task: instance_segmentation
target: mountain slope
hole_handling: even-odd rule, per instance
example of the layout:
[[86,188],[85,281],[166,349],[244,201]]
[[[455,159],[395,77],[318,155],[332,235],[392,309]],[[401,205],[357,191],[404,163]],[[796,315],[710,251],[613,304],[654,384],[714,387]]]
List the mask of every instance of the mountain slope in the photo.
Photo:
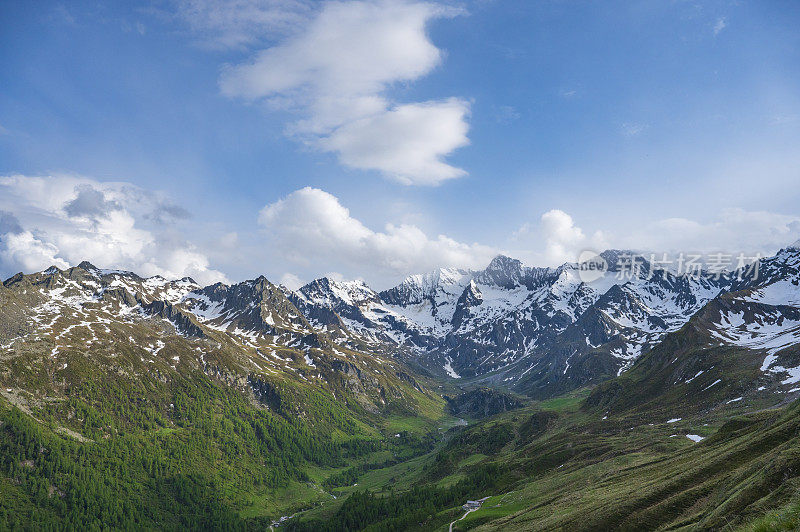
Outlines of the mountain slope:
[[771,258],[761,261],[759,275],[737,272],[732,290],[712,300],[681,329],[666,336],[661,343],[640,358],[623,377],[600,385],[589,399],[587,404],[612,411],[617,411],[649,405],[653,408],[676,407],[691,409],[712,408],[725,402],[740,402],[756,406],[766,406],[787,401],[800,393],[800,296],[799,251],[790,247]]
[[11,277],[0,286],[0,486],[0,527],[48,528],[53,526],[190,529],[269,526],[270,519],[293,513],[304,505],[333,499],[320,485],[339,468],[425,451],[440,419],[445,418],[445,400],[401,361],[374,352],[335,345],[327,331],[314,328],[281,289],[261,278],[229,286],[218,285],[202,288],[190,279],[173,281],[96,268],[84,262],[79,267]]

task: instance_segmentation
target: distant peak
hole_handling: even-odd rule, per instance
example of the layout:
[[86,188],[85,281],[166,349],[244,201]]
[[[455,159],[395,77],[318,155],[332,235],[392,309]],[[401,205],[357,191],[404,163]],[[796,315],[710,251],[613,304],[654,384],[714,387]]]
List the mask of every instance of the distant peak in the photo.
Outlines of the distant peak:
[[487,270],[497,271],[498,270],[507,270],[510,268],[519,269],[522,265],[521,260],[515,259],[501,254],[494,257],[487,268]]
[[345,288],[354,287],[363,288],[369,286],[362,279],[346,280],[337,279],[329,276],[325,276],[313,280],[302,287],[301,290],[306,287],[339,288]]
[[624,249],[608,249],[599,254],[599,255],[611,263],[612,259],[615,263],[620,257],[638,256],[640,254],[632,250]]
[[85,261],[80,262],[77,267],[81,269],[83,269],[87,271],[95,271],[99,269],[96,267],[88,261],[83,260]]

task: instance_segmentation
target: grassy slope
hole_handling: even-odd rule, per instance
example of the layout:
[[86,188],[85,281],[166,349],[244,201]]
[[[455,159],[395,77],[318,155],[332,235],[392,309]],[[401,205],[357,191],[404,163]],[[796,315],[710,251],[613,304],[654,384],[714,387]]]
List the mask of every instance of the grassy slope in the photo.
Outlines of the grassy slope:
[[[630,412],[624,417],[603,417],[582,407],[588,391],[581,391],[531,407],[500,415],[458,432],[432,453],[387,470],[370,471],[361,487],[375,491],[382,497],[393,497],[386,491],[388,471],[395,475],[395,497],[400,502],[403,490],[413,485],[445,490],[487,467],[496,466],[493,482],[478,490],[464,490],[464,498],[491,495],[480,510],[457,522],[454,529],[499,530],[705,529],[788,530],[797,525],[800,505],[793,505],[800,482],[800,405],[746,414],[732,408],[695,415],[673,423],[653,412]],[[455,504],[433,508],[417,523],[393,529],[392,521],[373,521],[370,530],[399,529],[446,530],[449,522],[463,515],[460,498]],[[310,518],[335,516],[342,500],[325,511],[300,517],[307,530],[315,527]],[[706,437],[700,444],[689,440],[687,433]]]
[[[402,460],[430,449],[426,437],[444,416],[444,402],[412,389],[419,413],[411,416],[396,414],[383,417],[343,404],[325,391],[272,377],[286,411],[266,409],[239,392],[200,373],[190,373],[165,380],[151,379],[128,383],[120,376],[107,379],[98,374],[65,392],[64,397],[33,403],[8,394],[0,400],[0,495],[0,529],[13,524],[35,527],[53,523],[103,522],[122,527],[127,525],[167,528],[204,527],[218,518],[239,527],[274,518],[334,500],[322,484],[335,473],[370,462],[381,463],[395,456]],[[105,498],[121,506],[112,516],[88,507],[80,501]],[[207,521],[200,522],[174,509],[184,507],[198,514],[208,511]],[[93,493],[88,484],[103,486],[102,494]],[[84,505],[79,514],[69,515],[74,505]],[[61,435],[66,429],[81,439]],[[11,401],[19,403],[27,412],[15,408]]]
[[[276,412],[268,414],[230,390],[203,377],[181,381],[183,389],[156,383],[141,384],[154,397],[175,401],[177,413],[134,409],[124,396],[101,387],[74,391],[78,396],[61,403],[43,403],[27,417],[39,433],[34,439],[24,434],[33,429],[12,418],[13,408],[3,399],[0,443],[5,461],[0,476],[0,516],[32,524],[34,509],[63,524],[66,514],[58,501],[68,501],[79,484],[47,460],[51,448],[61,447],[64,458],[88,468],[88,478],[108,487],[113,500],[123,501],[122,515],[133,514],[138,526],[184,527],[201,525],[176,511],[187,499],[210,512],[203,519],[228,519],[245,526],[243,519],[272,518],[307,509],[297,520],[305,523],[333,518],[347,497],[365,488],[386,498],[419,485],[448,490],[491,464],[499,471],[485,491],[463,492],[471,497],[493,495],[482,508],[456,524],[457,529],[491,530],[712,528],[746,526],[751,530],[790,529],[800,513],[792,503],[800,483],[800,407],[795,406],[736,416],[738,403],[725,410],[693,413],[676,423],[666,423],[667,410],[628,411],[602,419],[602,412],[584,408],[587,389],[488,419],[460,431],[443,414],[442,404],[424,403],[425,416],[355,414],[324,394],[304,388],[282,387],[288,398],[304,403],[307,419],[326,420],[306,426]],[[286,432],[301,446],[335,439],[329,459],[300,451],[289,463],[269,462],[269,456],[281,455],[285,449],[265,447],[252,429],[260,415],[275,416],[275,431]],[[422,528],[442,528],[461,515],[460,499],[453,505],[433,509]],[[358,486],[325,486],[326,480],[353,469]],[[373,442],[375,446],[353,453],[336,445],[355,440]],[[62,425],[91,439],[84,443],[54,433]],[[131,462],[130,456],[157,457],[157,471]],[[702,443],[692,443],[685,434],[706,436]],[[183,393],[191,399],[183,404],[177,398]],[[176,489],[177,479],[190,484]]]
[[[503,529],[544,530],[561,528],[573,530],[622,529],[697,529],[741,525],[771,509],[789,504],[800,483],[800,409],[794,405],[782,411],[769,411],[735,418],[721,425],[713,421],[705,427],[700,420],[629,427],[624,420],[595,420],[579,410],[566,413],[540,437],[527,444],[510,443],[495,460],[505,463],[512,480],[504,488],[505,493],[459,523],[461,529],[499,530]],[[686,432],[709,436],[697,445],[683,436]],[[518,413],[507,421],[520,428],[522,415]]]

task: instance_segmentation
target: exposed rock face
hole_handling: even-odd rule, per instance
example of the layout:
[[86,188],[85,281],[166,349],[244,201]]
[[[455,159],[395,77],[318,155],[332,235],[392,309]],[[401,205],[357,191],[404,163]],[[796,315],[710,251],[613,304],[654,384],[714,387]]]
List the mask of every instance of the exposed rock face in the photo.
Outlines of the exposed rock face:
[[446,398],[448,402],[448,408],[453,415],[462,417],[479,418],[487,417],[518,408],[524,406],[524,402],[508,394],[487,388],[479,388],[458,395],[452,398]]

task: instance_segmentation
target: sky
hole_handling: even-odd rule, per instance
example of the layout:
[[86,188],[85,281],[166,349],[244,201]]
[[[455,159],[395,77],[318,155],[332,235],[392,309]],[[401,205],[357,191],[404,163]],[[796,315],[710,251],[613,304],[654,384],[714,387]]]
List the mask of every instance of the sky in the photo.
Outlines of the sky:
[[394,285],[407,275],[444,267],[482,268],[500,252],[532,265],[551,266],[576,260],[581,251],[614,248],[669,252],[690,251],[770,254],[800,239],[800,5],[792,0],[645,1],[489,0],[400,1],[208,0],[133,2],[34,2],[9,0],[0,4],[0,278],[88,260],[98,266],[172,278],[191,276],[201,283],[233,282],[261,275],[293,287],[321,276],[365,280],[378,290]]

